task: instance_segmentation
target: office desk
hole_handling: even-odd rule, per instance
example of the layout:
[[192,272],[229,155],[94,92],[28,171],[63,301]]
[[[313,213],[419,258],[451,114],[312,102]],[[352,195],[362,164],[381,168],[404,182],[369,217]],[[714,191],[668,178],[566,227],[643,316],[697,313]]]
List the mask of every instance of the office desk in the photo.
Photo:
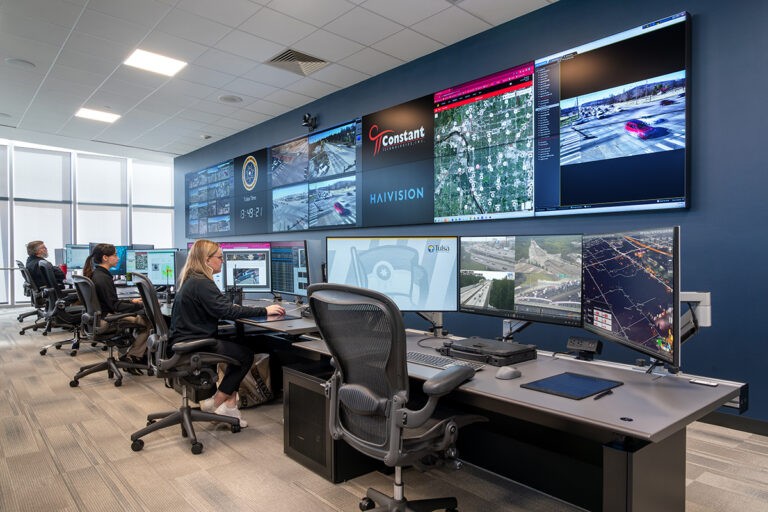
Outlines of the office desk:
[[312,318],[299,317],[294,319],[278,320],[262,321],[252,318],[242,318],[235,321],[239,324],[258,327],[265,330],[292,336],[296,336],[308,333],[317,332],[317,326]]
[[[538,359],[514,365],[523,373],[519,379],[501,380],[495,378],[496,367],[487,366],[448,397],[450,402],[488,416],[492,422],[463,429],[459,446],[463,459],[591,510],[619,511],[685,511],[685,482],[686,426],[739,395],[741,387],[739,383],[719,383],[716,388],[689,383],[691,376],[646,374],[624,365],[592,363],[540,352]],[[522,388],[521,384],[561,373],[567,371],[622,381],[623,385],[614,389],[612,394],[595,401],[592,397],[576,400]],[[440,370],[408,363],[409,376],[421,380],[431,377]],[[295,347],[324,354],[329,353],[321,340],[296,343]],[[433,353],[431,349],[419,347],[415,342],[424,335],[408,334],[408,350]]]

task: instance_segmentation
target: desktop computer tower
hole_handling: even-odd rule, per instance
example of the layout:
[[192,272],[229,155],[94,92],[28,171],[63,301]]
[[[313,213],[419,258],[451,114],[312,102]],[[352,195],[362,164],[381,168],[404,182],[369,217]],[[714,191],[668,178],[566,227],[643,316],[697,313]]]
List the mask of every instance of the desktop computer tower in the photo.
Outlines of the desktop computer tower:
[[323,384],[331,375],[332,369],[326,361],[314,361],[283,367],[284,439],[284,454],[335,484],[375,470],[389,472],[388,468],[381,462],[366,456],[350,447],[347,443],[341,440],[333,440],[330,435],[328,423],[329,413],[329,403],[324,393]]

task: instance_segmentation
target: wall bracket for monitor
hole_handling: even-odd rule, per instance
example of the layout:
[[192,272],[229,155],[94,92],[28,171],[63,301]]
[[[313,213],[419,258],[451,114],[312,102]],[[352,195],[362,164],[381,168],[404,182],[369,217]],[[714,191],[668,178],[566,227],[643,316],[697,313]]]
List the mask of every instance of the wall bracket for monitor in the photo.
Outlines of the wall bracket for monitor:
[[681,327],[680,329],[681,343],[684,342],[694,335],[702,327],[711,327],[711,296],[710,292],[680,292],[680,303],[688,303],[689,309],[681,317]]

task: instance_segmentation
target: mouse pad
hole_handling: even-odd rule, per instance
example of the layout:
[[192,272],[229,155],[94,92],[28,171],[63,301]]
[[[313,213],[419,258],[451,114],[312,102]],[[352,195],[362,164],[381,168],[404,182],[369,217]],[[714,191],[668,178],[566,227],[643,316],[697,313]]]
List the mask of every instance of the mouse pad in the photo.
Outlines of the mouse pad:
[[606,390],[621,386],[623,382],[600,378],[587,375],[565,372],[560,374],[549,377],[528,383],[521,384],[521,387],[573,399],[578,400],[594,395]]

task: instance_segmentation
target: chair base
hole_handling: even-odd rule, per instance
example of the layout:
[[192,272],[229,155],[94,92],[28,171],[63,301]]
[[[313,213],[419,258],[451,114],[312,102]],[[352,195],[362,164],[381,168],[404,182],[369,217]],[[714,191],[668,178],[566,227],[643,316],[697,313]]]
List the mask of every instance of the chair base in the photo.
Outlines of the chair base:
[[361,501],[360,506],[361,510],[369,510],[373,512],[431,512],[439,510],[445,510],[451,512],[457,511],[457,499],[453,497],[434,498],[410,501],[404,498],[399,500],[384,494],[374,489],[369,488],[366,493],[366,498],[380,506],[373,508],[365,508],[364,503],[369,503],[365,498]]
[[139,451],[144,447],[144,442],[141,438],[152,432],[177,425],[181,425],[182,436],[190,439],[192,454],[198,454],[202,452],[203,446],[197,439],[193,425],[194,422],[221,422],[229,424],[232,432],[236,433],[241,430],[239,418],[201,411],[199,408],[192,408],[187,404],[181,406],[178,410],[160,413],[155,413],[147,415],[147,426],[131,435],[132,447],[133,451]]
[[[69,339],[54,342],[43,346],[40,350],[40,355],[44,356],[51,347],[53,347],[58,350],[65,344],[71,343],[69,354],[71,356],[76,356],[80,346],[80,331],[78,327],[73,330],[73,337]],[[47,336],[52,327],[59,327],[66,328],[66,326],[60,326],[53,324],[48,320],[44,327],[43,336]],[[35,326],[31,326],[35,330]]]
[[77,387],[81,378],[94,373],[106,371],[109,378],[115,378],[114,384],[116,388],[122,385],[123,374],[119,369],[136,369],[149,371],[146,365],[121,361],[117,360],[110,354],[105,361],[81,367],[70,382],[70,387]]

